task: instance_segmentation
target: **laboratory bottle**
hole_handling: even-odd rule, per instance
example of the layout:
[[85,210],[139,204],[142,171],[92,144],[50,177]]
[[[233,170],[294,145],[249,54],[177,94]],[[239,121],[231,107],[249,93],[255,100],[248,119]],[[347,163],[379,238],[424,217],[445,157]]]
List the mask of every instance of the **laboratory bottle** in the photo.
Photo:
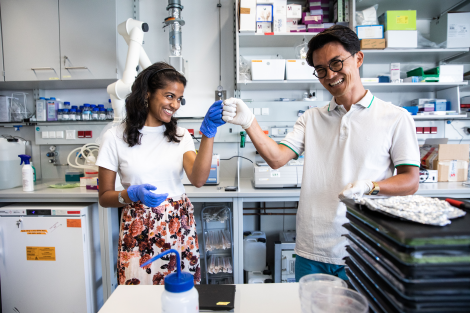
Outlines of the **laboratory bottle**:
[[106,119],[108,120],[112,120],[113,118],[112,113],[112,109],[110,108],[109,107],[106,111]]
[[57,112],[59,108],[58,109],[58,104],[55,98],[53,97],[52,97],[48,100],[47,101],[47,121],[57,121]]
[[71,109],[71,105],[70,102],[63,102],[63,108],[65,109],[69,109],[70,110]]
[[95,104],[90,104],[90,107],[93,112],[93,109],[97,107]]
[[82,110],[80,109],[78,109],[76,113],[75,120],[77,121],[81,121],[82,119]]
[[67,109],[63,109],[62,112],[62,120],[65,121],[69,121],[69,110]]
[[98,104],[98,108],[104,108],[104,104]]
[[94,107],[92,110],[91,115],[91,120],[98,120],[99,118],[99,112],[98,108]]
[[46,121],[47,111],[46,102],[45,97],[41,97],[37,100],[36,101],[36,120],[39,121]]
[[82,112],[82,119],[83,121],[87,121],[91,120],[91,112],[89,107],[84,107],[84,110]]
[[31,160],[30,164],[33,170],[33,182],[36,182],[36,170],[34,166],[33,167],[33,163]]
[[70,111],[69,116],[69,120],[71,121],[75,121],[76,119],[76,115],[77,111],[76,113],[77,110],[72,108]]
[[59,109],[57,115],[57,119],[58,121],[62,121],[63,119],[63,109]]
[[162,310],[163,313],[194,313],[199,312],[199,296],[197,291],[194,287],[194,279],[193,275],[187,272],[181,272],[181,267],[180,255],[178,251],[174,249],[170,249],[158,255],[141,265],[142,268],[150,264],[154,261],[170,253],[174,253],[176,257],[177,272],[167,275],[164,279],[164,287],[165,289],[161,296]]
[[21,162],[20,164],[21,166],[24,162],[24,165],[22,169],[22,177],[23,191],[34,191],[34,182],[33,169],[30,163],[31,156],[24,154],[22,154],[17,156],[21,158]]
[[99,118],[97,119],[102,120],[106,120],[106,112],[104,108],[99,108]]
[[78,106],[71,106],[71,109],[75,109],[78,110]]

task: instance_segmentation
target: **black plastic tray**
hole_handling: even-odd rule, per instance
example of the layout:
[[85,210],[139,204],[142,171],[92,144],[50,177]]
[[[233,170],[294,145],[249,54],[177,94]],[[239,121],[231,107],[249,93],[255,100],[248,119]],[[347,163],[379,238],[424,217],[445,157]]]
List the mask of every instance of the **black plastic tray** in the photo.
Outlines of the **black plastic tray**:
[[379,292],[382,297],[388,300],[388,301],[398,312],[413,313],[450,312],[468,312],[468,308],[470,307],[470,301],[457,301],[453,300],[445,301],[425,301],[421,302],[417,301],[410,301],[402,297],[382,281],[379,279],[372,273],[365,268],[361,267],[354,262],[352,258],[347,258],[346,263],[349,267],[351,272],[353,272],[361,283],[366,284],[366,282],[374,286],[375,290]]
[[455,250],[455,248],[449,249],[431,249],[419,250],[408,248],[398,244],[377,232],[371,231],[369,227],[354,217],[350,216],[349,224],[356,229],[394,255],[403,262],[412,264],[419,263],[453,263],[451,264],[460,263],[466,263],[470,264],[470,250]]
[[458,308],[451,307],[439,308],[432,308],[420,309],[418,310],[406,307],[400,308],[400,305],[393,301],[393,299],[387,297],[381,287],[376,284],[372,281],[363,273],[356,267],[353,267],[348,270],[354,278],[361,284],[368,293],[374,297],[374,301],[379,304],[384,308],[387,308],[387,313],[427,313],[460,312],[468,312],[468,307]]
[[397,287],[396,280],[389,279],[390,277],[385,275],[371,264],[365,261],[353,251],[349,249],[351,261],[362,268],[366,269],[370,275],[374,276],[374,280],[378,282],[380,286],[387,285],[394,294],[398,295],[400,299],[405,299],[411,302],[445,302],[453,300],[458,301],[468,301],[470,306],[470,294],[468,293],[451,292],[450,290],[446,293],[444,287],[437,289],[436,288],[434,293],[431,292],[426,294],[418,294],[405,288],[404,292]]
[[367,223],[377,231],[390,237],[397,241],[401,244],[407,246],[426,246],[430,245],[441,246],[449,246],[453,245],[458,246],[470,244],[470,216],[469,212],[463,217],[457,219],[453,219],[451,224],[443,227],[437,226],[426,225],[387,216],[384,215],[377,211],[373,211],[369,209],[364,205],[357,204],[352,200],[343,200],[349,211]]
[[350,235],[343,235],[373,256],[377,257],[379,262],[383,262],[399,274],[405,279],[424,279],[447,278],[470,278],[470,265],[466,264],[458,266],[454,264],[408,264],[401,261],[389,252],[356,230],[348,224],[343,225],[350,231]]
[[351,241],[349,246],[346,248],[349,254],[356,259],[360,259],[367,264],[380,275],[386,279],[396,287],[401,292],[406,296],[435,295],[470,295],[470,278],[452,278],[430,279],[409,280],[404,279],[388,266],[377,258],[372,257],[371,255],[353,242]]

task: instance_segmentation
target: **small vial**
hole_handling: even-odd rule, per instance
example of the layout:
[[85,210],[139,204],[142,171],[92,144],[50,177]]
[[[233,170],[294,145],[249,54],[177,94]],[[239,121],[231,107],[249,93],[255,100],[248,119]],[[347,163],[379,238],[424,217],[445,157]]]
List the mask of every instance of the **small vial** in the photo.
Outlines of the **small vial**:
[[71,121],[75,121],[76,119],[76,109],[73,109],[73,107],[70,111],[69,116],[69,120]]
[[63,114],[62,109],[59,109],[57,113],[57,119],[58,121],[62,121],[63,119]]
[[95,107],[95,109],[94,107],[91,113],[91,120],[98,120],[99,118],[99,112],[98,108]]
[[63,108],[65,109],[69,109],[70,111],[71,107],[71,103],[69,102],[63,102]]
[[67,109],[63,109],[62,112],[63,112],[62,115],[62,120],[65,121],[69,121],[69,110]]
[[113,115],[113,109],[109,108],[107,110],[106,119],[108,120],[112,120],[114,118]]
[[77,121],[81,121],[82,119],[82,110],[80,109],[78,109],[75,116],[75,120]]
[[100,108],[99,110],[99,114],[98,119],[101,120],[106,120],[106,110],[104,108]]

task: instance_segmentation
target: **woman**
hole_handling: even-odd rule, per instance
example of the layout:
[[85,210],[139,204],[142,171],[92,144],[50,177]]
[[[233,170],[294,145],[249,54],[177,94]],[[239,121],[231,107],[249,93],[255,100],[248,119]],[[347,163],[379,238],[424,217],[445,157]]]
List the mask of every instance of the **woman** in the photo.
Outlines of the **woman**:
[[[193,273],[195,283],[199,283],[201,279],[198,242],[193,206],[185,194],[181,179],[184,170],[192,184],[198,187],[204,186],[210,171],[214,138],[218,126],[225,124],[222,118],[222,102],[218,101],[211,106],[204,119],[200,129],[203,134],[197,156],[193,141],[187,130],[177,126],[177,121],[173,116],[180,107],[186,82],[186,78],[168,64],[161,62],[154,64],[139,74],[126,101],[127,116],[121,125],[112,128],[105,133],[99,155],[96,163],[99,167],[99,202],[104,207],[124,207],[121,219],[120,240],[118,250],[118,264],[119,284],[133,285],[138,284],[163,284],[164,277],[177,270],[176,256],[172,255],[141,268],[140,265],[161,252],[174,248],[181,252],[181,269]],[[115,180],[118,171],[124,191],[115,191]]]

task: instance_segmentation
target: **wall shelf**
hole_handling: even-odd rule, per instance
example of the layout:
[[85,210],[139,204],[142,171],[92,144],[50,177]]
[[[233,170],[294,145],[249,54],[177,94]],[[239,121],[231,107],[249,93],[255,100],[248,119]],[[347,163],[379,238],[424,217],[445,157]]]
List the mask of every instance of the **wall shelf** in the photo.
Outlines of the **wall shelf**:
[[380,64],[393,62],[402,63],[437,63],[443,60],[460,55],[463,55],[469,51],[469,48],[457,48],[453,49],[396,49],[374,50],[362,50],[365,56],[364,59],[364,63]]
[[18,90],[41,89],[45,89],[49,90],[54,89],[97,89],[106,88],[110,84],[117,81],[117,77],[116,79],[107,79],[85,80],[61,80],[39,81],[28,81],[0,82],[0,90]]
[[304,38],[307,43],[311,38],[315,36],[315,33],[310,33],[306,32],[304,33],[290,33],[269,35],[248,33],[239,33],[239,44],[240,48],[247,47],[257,47],[255,48],[264,47],[294,47],[300,44]]

